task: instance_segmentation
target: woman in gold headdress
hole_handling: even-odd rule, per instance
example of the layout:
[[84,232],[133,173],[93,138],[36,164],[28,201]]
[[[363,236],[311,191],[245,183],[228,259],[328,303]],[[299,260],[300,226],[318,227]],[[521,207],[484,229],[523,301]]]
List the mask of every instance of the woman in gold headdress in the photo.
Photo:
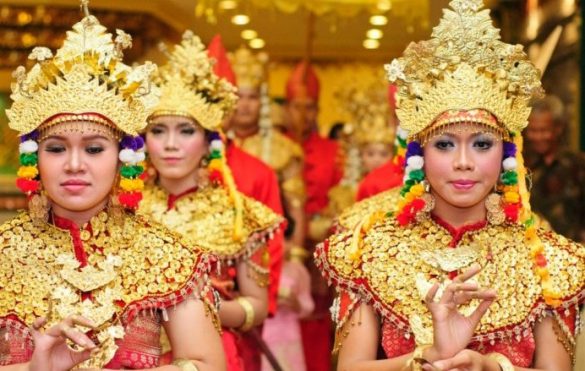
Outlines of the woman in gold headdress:
[[[132,69],[122,63],[122,49],[132,44],[130,37],[118,29],[115,40],[85,8],[86,16],[69,31],[63,46],[54,57],[48,48],[35,48],[30,57],[38,63],[28,73],[20,66],[14,74],[13,105],[7,112],[10,127],[21,133],[20,162],[17,184],[29,197],[29,210],[0,226],[0,249],[3,256],[0,273],[0,370],[69,370],[73,368],[217,370],[225,366],[217,324],[216,300],[207,278],[209,263],[205,254],[165,228],[133,213],[141,196],[141,175],[144,161],[143,142],[138,135],[158,98],[158,92],[151,87],[151,75],[156,67],[150,63]],[[173,365],[159,368],[161,323],[169,335],[175,351]]]
[[149,118],[146,133],[147,152],[157,176],[147,189],[139,211],[154,218],[193,242],[194,246],[201,246],[219,259],[217,270],[212,273],[215,286],[222,295],[222,302],[219,314],[223,332],[222,336],[229,370],[242,370],[242,365],[238,352],[239,334],[248,331],[262,322],[267,315],[267,287],[269,276],[269,256],[265,245],[281,222],[281,218],[262,204],[241,194],[236,189],[232,175],[226,162],[224,144],[220,131],[223,118],[236,104],[235,88],[228,82],[213,73],[212,62],[198,37],[188,30],[182,40],[168,56],[168,63],[160,68],[159,83],[162,94],[161,100]]
[[[431,40],[409,45],[402,57],[387,67],[390,80],[398,85],[398,116],[402,125],[409,133],[404,184],[396,213],[376,216],[351,232],[340,232],[321,245],[317,253],[318,265],[341,293],[332,309],[338,325],[336,346],[340,370],[401,370],[405,368],[431,370],[570,370],[579,323],[578,311],[585,289],[585,252],[584,247],[554,233],[536,229],[530,211],[521,152],[521,131],[526,125],[530,100],[541,91],[538,73],[520,47],[502,43],[480,0],[452,0]],[[376,361],[376,352],[380,341],[388,359]]]

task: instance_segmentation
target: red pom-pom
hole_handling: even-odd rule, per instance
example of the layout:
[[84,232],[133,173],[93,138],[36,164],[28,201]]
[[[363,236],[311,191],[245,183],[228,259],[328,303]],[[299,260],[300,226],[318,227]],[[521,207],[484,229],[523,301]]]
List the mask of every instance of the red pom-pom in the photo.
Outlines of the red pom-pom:
[[540,267],[546,267],[547,265],[547,261],[544,255],[540,254],[539,254],[535,256],[535,263]]
[[223,176],[221,172],[217,170],[212,170],[209,174],[209,181],[214,184],[223,185]]
[[504,212],[506,216],[506,220],[507,219],[514,222],[517,221],[520,207],[520,204],[516,203],[517,204],[508,204],[504,206]]
[[404,212],[397,215],[396,218],[400,226],[405,226],[409,224],[412,217],[406,213],[405,214]]
[[416,198],[411,202],[412,208],[413,209],[415,213],[421,210],[425,207],[425,203],[426,204],[424,200],[420,198]]
[[140,192],[131,192],[129,193],[125,192],[119,194],[118,197],[120,204],[124,206],[126,208],[134,210],[138,208],[139,204],[142,199],[142,193]]
[[38,192],[40,188],[40,182],[37,180],[31,180],[23,178],[17,178],[16,182],[16,186],[23,192],[28,195],[32,193]]

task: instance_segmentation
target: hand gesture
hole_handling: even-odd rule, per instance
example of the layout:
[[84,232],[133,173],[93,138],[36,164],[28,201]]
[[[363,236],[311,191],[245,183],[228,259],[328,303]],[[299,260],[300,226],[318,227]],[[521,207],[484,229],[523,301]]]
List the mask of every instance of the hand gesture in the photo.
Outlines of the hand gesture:
[[[496,291],[489,289],[480,289],[477,283],[467,281],[481,270],[480,265],[474,265],[455,278],[444,290],[443,294],[439,300],[435,302],[435,297],[439,288],[439,284],[435,284],[428,292],[425,298],[425,303],[432,315],[434,341],[432,349],[436,359],[447,359],[453,357],[467,347],[482,317],[496,297]],[[458,310],[459,306],[469,303],[473,299],[478,299],[482,301],[470,316],[466,316]]]
[[[29,366],[29,371],[67,371],[82,362],[90,358],[91,351],[97,348],[87,335],[74,327],[78,325],[91,328],[95,327],[91,321],[81,316],[74,315],[66,318],[60,322],[43,332],[39,329],[46,323],[46,319],[41,317],[36,319],[32,326],[32,333],[34,344],[34,351]],[[83,350],[77,351],[72,349],[66,344],[67,339]]]
[[498,363],[479,353],[468,349],[464,349],[451,358],[442,360],[432,363],[427,363],[422,366],[423,371],[469,371],[499,371],[500,367]]

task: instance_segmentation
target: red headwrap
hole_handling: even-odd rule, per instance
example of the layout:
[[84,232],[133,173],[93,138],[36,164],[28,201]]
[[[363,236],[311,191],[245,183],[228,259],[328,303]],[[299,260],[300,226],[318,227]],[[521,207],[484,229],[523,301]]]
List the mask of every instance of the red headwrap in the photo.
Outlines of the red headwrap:
[[286,89],[286,97],[288,101],[301,97],[305,98],[308,97],[318,102],[320,87],[318,78],[313,68],[308,61],[301,61],[294,69],[287,82]]
[[214,66],[214,70],[215,74],[221,78],[223,78],[232,84],[232,85],[237,86],[236,81],[236,77],[231,65],[227,56],[227,52],[223,44],[221,36],[219,34],[214,36],[208,46],[208,53],[209,57],[213,58],[217,61]]

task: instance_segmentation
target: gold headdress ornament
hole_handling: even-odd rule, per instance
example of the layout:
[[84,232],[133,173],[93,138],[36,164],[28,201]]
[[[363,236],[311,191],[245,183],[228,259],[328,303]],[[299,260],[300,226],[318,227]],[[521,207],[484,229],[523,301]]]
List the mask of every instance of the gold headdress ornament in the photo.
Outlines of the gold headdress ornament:
[[269,57],[264,53],[253,54],[252,51],[244,47],[241,47],[233,53],[229,55],[229,58],[236,77],[238,88],[259,88],[265,82],[266,78],[265,68]]
[[[402,56],[386,66],[389,80],[398,86],[397,101],[397,115],[403,128],[407,130],[413,138],[423,136],[426,130],[436,128],[439,116],[445,112],[456,111],[484,110],[496,117],[497,123],[490,119],[474,118],[475,122],[488,126],[501,125],[500,129],[512,132],[520,132],[527,124],[531,100],[542,93],[539,72],[530,62],[521,45],[509,45],[500,40],[499,30],[493,27],[488,10],[480,10],[483,6],[482,0],[451,0],[450,5],[453,10],[445,9],[441,23],[434,29],[430,40],[410,44]],[[469,118],[453,116],[441,124],[465,121],[469,122]]]
[[395,129],[389,124],[389,110],[387,86],[378,82],[360,87],[354,86],[343,89],[338,95],[344,109],[351,115],[353,127],[354,139],[358,145],[363,145],[371,143],[383,143],[392,144],[394,140]]
[[161,99],[150,118],[166,115],[183,116],[192,118],[205,129],[212,131],[218,131],[221,127],[222,121],[233,109],[237,101],[236,90],[234,86],[214,73],[212,59],[208,56],[206,48],[198,37],[188,30],[183,35],[182,42],[174,47],[173,51],[168,56],[167,64],[159,68],[158,80],[161,90]]
[[133,68],[122,63],[122,50],[131,46],[131,37],[120,29],[116,31],[117,36],[112,41],[112,35],[100,24],[96,18],[87,12],[87,1],[84,1],[86,16],[68,32],[63,45],[54,56],[47,47],[35,47],[28,58],[37,62],[27,74],[24,66],[18,67],[13,74],[15,81],[12,85],[12,107],[6,111],[10,127],[22,135],[27,134],[42,126],[43,128],[79,120],[78,114],[87,114],[85,120],[109,125],[129,135],[137,135],[145,125],[147,118],[158,99],[157,90],[150,85],[150,77],[157,67],[149,62],[137,67]]

